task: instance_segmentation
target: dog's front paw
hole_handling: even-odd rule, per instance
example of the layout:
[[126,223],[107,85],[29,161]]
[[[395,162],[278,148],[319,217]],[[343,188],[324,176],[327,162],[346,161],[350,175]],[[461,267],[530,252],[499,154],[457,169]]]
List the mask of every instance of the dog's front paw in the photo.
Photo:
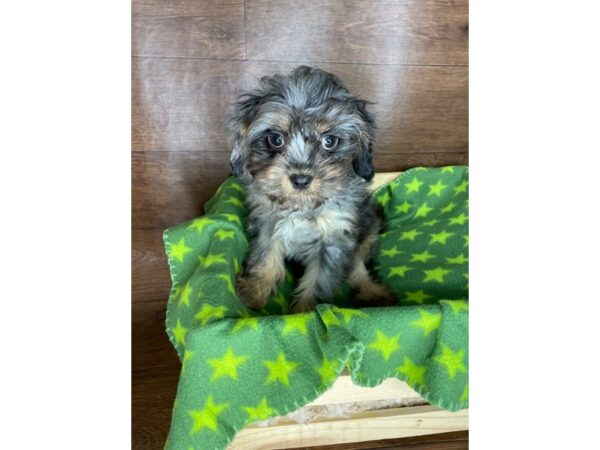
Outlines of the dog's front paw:
[[300,313],[308,312],[314,310],[316,305],[316,301],[312,298],[304,297],[300,297],[295,297],[290,306],[291,312],[295,314]]
[[267,303],[271,292],[271,288],[260,280],[254,277],[246,275],[243,275],[238,277],[236,285],[237,294],[243,304],[253,309],[262,309]]
[[395,300],[389,287],[381,283],[372,282],[361,286],[359,291],[356,295],[356,300],[368,307],[381,306],[392,306],[397,305],[397,301]]

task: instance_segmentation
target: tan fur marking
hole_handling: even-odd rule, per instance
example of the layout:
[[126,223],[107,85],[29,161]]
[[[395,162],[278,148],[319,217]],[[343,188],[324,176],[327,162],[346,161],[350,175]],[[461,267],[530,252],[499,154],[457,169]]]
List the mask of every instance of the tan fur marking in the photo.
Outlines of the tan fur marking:
[[315,263],[306,268],[305,272],[298,284],[297,288],[294,292],[294,299],[291,305],[291,308],[294,313],[305,312],[314,309],[316,303],[314,294],[319,274],[318,266]]
[[259,266],[251,268],[248,274],[238,278],[237,285],[237,290],[240,297],[245,304],[250,307],[259,309],[265,306],[269,298],[277,289],[277,283],[283,279],[285,275],[284,258],[283,247],[279,241],[274,241],[263,263]]
[[377,283],[371,279],[370,275],[362,259],[355,258],[353,267],[348,278],[348,282],[351,286],[359,291],[357,296],[360,300],[367,301],[373,301],[391,299],[391,293],[388,287],[381,283]]
[[373,246],[377,240],[377,235],[374,233],[369,233],[368,235],[360,245],[357,250],[355,256],[358,259],[363,262],[367,260]]
[[327,132],[331,127],[332,126],[330,123],[326,122],[317,122],[315,125],[315,127],[318,133],[323,134]]

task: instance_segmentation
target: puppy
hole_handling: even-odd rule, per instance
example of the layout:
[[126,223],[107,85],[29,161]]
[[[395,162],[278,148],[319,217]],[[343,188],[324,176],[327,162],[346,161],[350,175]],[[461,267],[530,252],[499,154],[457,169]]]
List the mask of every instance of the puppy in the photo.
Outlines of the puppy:
[[287,76],[277,75],[262,78],[260,86],[257,90],[243,94],[236,104],[236,111],[230,122],[233,148],[230,161],[233,174],[245,184],[249,211],[247,229],[252,240],[243,275],[237,281],[237,293],[248,307],[259,309],[264,306],[285,274],[285,259],[300,263],[305,269],[294,293],[292,312],[301,312],[313,309],[318,301],[329,301],[336,290],[345,279],[356,290],[358,299],[364,301],[389,299],[390,293],[387,287],[372,280],[365,265],[378,234],[380,224],[367,187],[374,175],[372,157],[375,126],[373,117],[366,109],[367,102],[351,96],[343,82],[334,75],[315,68],[300,66]]

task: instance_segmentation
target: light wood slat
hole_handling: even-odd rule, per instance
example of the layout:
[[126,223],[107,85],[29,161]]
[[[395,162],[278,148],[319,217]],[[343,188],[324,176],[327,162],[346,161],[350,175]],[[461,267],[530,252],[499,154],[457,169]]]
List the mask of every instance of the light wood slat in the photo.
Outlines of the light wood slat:
[[331,388],[306,406],[331,405],[342,404],[352,402],[364,402],[384,400],[391,400],[416,401],[422,397],[405,383],[395,378],[390,378],[385,380],[379,385],[372,388],[362,387],[354,384],[349,375],[340,375]]
[[175,1],[153,0],[134,0],[132,4],[132,51],[134,55],[177,57],[218,58],[241,59],[245,57],[245,41],[244,4],[243,0],[230,0],[226,1],[214,0],[179,0]]
[[[175,59],[134,58],[132,67],[133,85],[132,145],[135,151],[197,151],[222,152],[224,164],[230,149],[226,132],[226,122],[231,106],[241,91],[255,87],[260,77],[278,72],[287,73],[296,67],[297,63],[276,63],[249,61],[207,61]],[[375,103],[369,108],[375,113],[378,126],[376,149],[379,156],[386,155],[388,160],[401,159],[403,153],[425,153],[466,152],[468,147],[468,69],[464,67],[420,67],[341,64],[314,64],[321,68],[339,75],[353,93]],[[385,169],[398,170],[397,166]]]
[[251,427],[241,430],[234,439],[228,449],[233,450],[241,449],[248,450],[259,449],[263,450],[291,448],[314,445],[321,445],[405,437],[448,432],[468,429],[468,410],[451,413],[430,405],[369,411],[357,414],[348,419],[327,420],[305,424],[288,424],[263,428]]
[[402,172],[379,172],[381,173],[376,173],[374,177],[370,186],[370,191],[373,191],[377,189],[387,183],[389,183],[398,177]]
[[341,1],[315,0],[308,2],[299,2],[295,0],[246,0],[247,50],[249,59],[375,63],[384,64],[468,64],[468,10],[466,2],[431,0],[380,0],[376,1],[348,0]]

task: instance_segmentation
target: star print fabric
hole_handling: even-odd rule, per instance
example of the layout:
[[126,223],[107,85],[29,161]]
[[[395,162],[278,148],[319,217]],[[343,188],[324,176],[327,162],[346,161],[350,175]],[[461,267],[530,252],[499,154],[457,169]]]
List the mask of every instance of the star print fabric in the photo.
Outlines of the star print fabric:
[[289,306],[296,281],[289,272],[265,308],[259,312],[246,308],[235,295],[235,281],[248,250],[248,241],[244,231],[246,213],[243,187],[232,178],[227,179],[205,206],[205,216],[165,230],[164,239],[173,284],[167,308],[167,333],[182,362],[179,382],[166,449],[224,449],[238,431],[249,423],[289,413],[313,400],[330,387],[343,369],[347,368],[354,382],[363,386],[375,386],[391,376],[406,382],[432,404],[452,411],[468,408],[468,170],[462,166],[439,167],[410,169],[372,194],[384,210],[385,226],[380,235],[374,271],[393,291],[398,307],[351,309],[347,301],[353,293],[348,286],[342,286],[331,304],[319,304],[314,312],[289,315]]

